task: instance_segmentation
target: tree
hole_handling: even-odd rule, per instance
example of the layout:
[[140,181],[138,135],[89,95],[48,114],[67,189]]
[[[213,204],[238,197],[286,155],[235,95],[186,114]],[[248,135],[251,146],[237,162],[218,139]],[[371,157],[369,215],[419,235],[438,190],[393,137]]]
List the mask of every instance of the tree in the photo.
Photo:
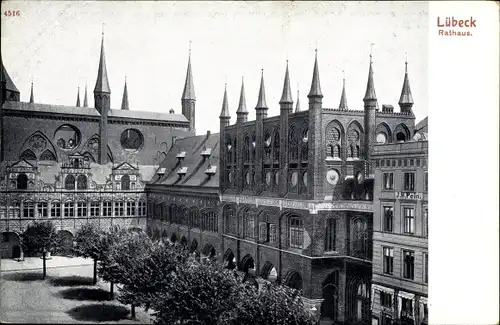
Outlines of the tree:
[[308,325],[317,324],[318,318],[305,308],[299,291],[280,284],[272,283],[265,283],[260,290],[246,290],[243,295],[239,294],[239,300],[238,307],[232,318],[225,322],[225,324],[240,325],[267,324],[272,325],[285,324]]
[[87,223],[80,228],[75,235],[75,239],[76,245],[74,248],[74,253],[78,256],[86,258],[92,258],[94,262],[93,277],[93,284],[95,285],[97,282],[97,262],[102,259],[103,253],[101,245],[101,239],[104,234],[98,227],[91,223]]
[[54,224],[50,221],[46,221],[44,222],[35,222],[29,225],[22,235],[22,242],[23,250],[29,253],[42,253],[43,259],[43,280],[46,276],[46,253],[58,248],[58,239],[56,231]]
[[113,226],[108,232],[104,232],[99,241],[99,246],[101,250],[101,259],[97,270],[100,277],[105,281],[110,282],[110,299],[113,299],[114,295],[114,283],[113,264],[114,262],[111,256],[111,251],[113,246],[118,242],[120,238],[126,231],[118,226]]

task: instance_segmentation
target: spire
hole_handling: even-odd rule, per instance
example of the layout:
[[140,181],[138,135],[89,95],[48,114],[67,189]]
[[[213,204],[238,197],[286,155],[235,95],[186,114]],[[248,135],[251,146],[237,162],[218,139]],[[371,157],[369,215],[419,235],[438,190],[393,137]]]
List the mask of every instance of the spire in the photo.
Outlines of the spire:
[[191,40],[190,42],[189,54],[188,61],[187,71],[184,89],[181,100],[196,100],[194,87],[193,82],[193,78],[191,64]]
[[311,84],[311,88],[308,97],[323,97],[321,90],[320,83],[319,75],[318,62],[317,53],[317,49],[315,49],[316,54],[315,55],[315,62],[314,66],[312,83]]
[[258,98],[258,102],[255,108],[256,109],[268,109],[266,102],[265,93],[264,79],[263,74],[263,68],[262,70],[261,81],[259,93]]
[[297,100],[296,104],[295,113],[300,112],[300,103],[299,90],[297,85]]
[[83,107],[88,107],[88,103],[87,90],[87,82],[85,85],[85,89],[84,100]]
[[121,109],[124,110],[129,110],[128,94],[127,87],[127,81],[125,76],[125,81],[123,94],[122,103]]
[[109,94],[111,93],[110,89],[109,84],[107,73],[105,57],[104,44],[104,33],[103,31],[102,36],[101,48],[99,64],[98,73],[97,79],[94,91],[94,93],[99,92],[107,93]]
[[228,103],[227,94],[227,83],[225,86],[223,102],[221,111],[220,118],[225,118],[230,119]]
[[407,108],[411,109],[412,106],[414,102],[413,100],[411,91],[410,86],[408,74],[408,70],[407,67],[408,63],[406,60],[405,65],[405,72],[404,81],[399,102],[398,103],[403,111]]
[[5,83],[5,89],[11,92],[20,94],[19,93],[19,91],[13,82],[4,66],[2,56],[1,58],[1,54],[0,53],[1,69],[1,83]]
[[288,103],[293,104],[293,99],[292,99],[290,83],[289,77],[288,60],[287,61],[286,70],[285,75],[283,89],[282,96],[280,102],[280,104],[284,103]]
[[373,65],[372,59],[372,55],[370,52],[370,59],[369,74],[368,78],[366,92],[363,101],[377,100],[377,99],[374,87],[373,74],[373,70],[372,63]]
[[79,88],[78,86],[77,94],[77,98],[76,107],[80,107],[80,99],[79,92]]
[[34,103],[34,98],[33,85],[33,81],[31,82],[31,86],[30,101],[28,102],[33,103]]
[[242,83],[241,87],[239,103],[238,108],[236,113],[239,115],[240,114],[248,114],[248,111],[246,107],[246,102],[244,84],[244,79],[242,76]]
[[343,110],[347,110],[348,108],[346,96],[345,85],[345,76],[344,74],[343,83],[343,87],[340,101],[339,108],[339,109]]

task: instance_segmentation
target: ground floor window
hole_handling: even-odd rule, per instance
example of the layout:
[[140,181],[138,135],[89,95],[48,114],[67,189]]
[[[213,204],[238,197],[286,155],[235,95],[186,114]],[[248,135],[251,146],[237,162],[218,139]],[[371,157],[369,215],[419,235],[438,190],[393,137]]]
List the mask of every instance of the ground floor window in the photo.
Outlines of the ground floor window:
[[37,209],[38,217],[41,218],[47,218],[48,214],[48,203],[44,202],[39,202],[37,205]]
[[68,203],[64,203],[64,217],[74,217],[74,203],[72,202],[66,202]]
[[147,206],[145,201],[139,201],[138,206],[138,215],[141,216],[146,216],[147,214]]
[[90,205],[90,216],[93,217],[98,217],[100,214],[100,202],[91,202]]
[[35,216],[35,206],[33,202],[24,202],[23,213],[23,217],[26,218],[34,218]]
[[57,202],[53,202],[51,206],[51,216],[52,218],[61,217],[61,203]]
[[20,216],[20,203],[18,202],[13,202],[11,206],[10,205],[9,213],[9,217],[12,218],[19,218]]
[[127,202],[126,212],[127,216],[135,216],[136,203],[134,202]]
[[103,216],[106,216],[111,217],[112,215],[112,202],[108,201],[104,201],[106,202],[103,202]]
[[123,216],[124,214],[124,202],[115,202],[115,216]]
[[87,203],[85,202],[78,202],[77,205],[77,216],[80,217],[86,217],[87,215]]

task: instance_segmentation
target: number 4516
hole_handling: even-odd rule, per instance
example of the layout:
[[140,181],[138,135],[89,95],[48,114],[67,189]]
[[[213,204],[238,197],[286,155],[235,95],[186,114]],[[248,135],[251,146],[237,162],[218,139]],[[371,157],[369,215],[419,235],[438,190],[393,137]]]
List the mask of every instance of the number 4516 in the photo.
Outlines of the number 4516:
[[18,10],[6,10],[4,13],[5,16],[10,16],[8,17],[15,16],[20,16],[20,11]]

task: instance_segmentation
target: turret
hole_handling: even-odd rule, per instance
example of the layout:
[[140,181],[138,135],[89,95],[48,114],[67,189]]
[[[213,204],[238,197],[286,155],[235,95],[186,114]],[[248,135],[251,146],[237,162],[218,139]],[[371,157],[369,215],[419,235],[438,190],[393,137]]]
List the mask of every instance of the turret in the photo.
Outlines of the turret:
[[29,102],[32,103],[34,103],[34,95],[33,86],[33,82],[31,82],[30,98]]
[[339,108],[341,110],[348,110],[347,100],[346,96],[345,83],[345,77],[344,75],[343,82],[343,87],[340,101]]
[[127,81],[125,76],[125,81],[123,94],[122,101],[121,109],[124,110],[129,110],[128,94],[127,87]]
[[265,92],[263,69],[262,68],[261,76],[261,80],[257,104],[255,108],[256,112],[256,120],[255,124],[256,136],[256,144],[255,157],[254,161],[255,165],[254,193],[258,195],[262,192],[263,177],[263,156],[264,152],[263,139],[264,136],[263,131],[263,119],[267,117],[267,113],[268,109],[266,101]]
[[407,67],[408,63],[406,60],[405,65],[405,73],[403,85],[399,102],[398,103],[401,109],[402,114],[403,113],[407,113],[407,114],[411,113],[412,107],[414,103],[411,92],[408,74],[408,69]]
[[247,122],[248,116],[248,111],[246,106],[246,102],[244,84],[244,80],[242,77],[242,82],[241,87],[240,96],[238,108],[236,112],[237,116],[237,123],[243,123]]
[[76,107],[80,107],[80,99],[79,92],[80,94],[79,89],[79,88],[78,86],[77,93],[77,98]]
[[105,58],[104,45],[104,32],[102,36],[101,48],[98,74],[94,91],[94,105],[101,115],[99,126],[99,130],[100,140],[99,145],[98,164],[106,164],[108,160],[107,153],[107,119],[110,108],[110,95],[111,93],[108,80]]
[[85,86],[84,100],[83,107],[88,107],[88,103],[87,88],[87,82]]
[[323,147],[321,133],[322,135],[322,99],[323,97],[320,84],[317,49],[316,48],[315,61],[313,71],[313,76],[310,91],[308,95],[309,103],[309,108],[308,153],[309,151],[307,182],[307,190],[308,196],[312,199],[323,199],[322,192],[321,183],[323,179],[322,160]]
[[189,130],[195,131],[195,105],[196,99],[193,81],[193,78],[191,64],[191,49],[190,47],[189,52],[187,71],[186,75],[185,84],[181,100],[182,108],[182,114],[189,120],[190,124]]
[[220,121],[220,128],[219,137],[220,135],[219,146],[220,150],[219,157],[219,186],[223,189],[225,189],[227,183],[226,179],[228,176],[226,172],[226,160],[228,148],[226,142],[225,131],[225,127],[229,126],[230,120],[229,110],[227,96],[227,84],[224,91],[223,101],[222,106],[221,113],[219,117]]
[[[370,59],[369,72],[366,91],[363,99],[364,103],[364,149],[363,155],[365,159],[369,164],[371,156],[371,151],[374,144],[375,138],[375,117],[377,106],[378,108],[377,98],[374,86],[373,69],[372,55],[370,53]],[[366,171],[367,173],[371,173],[371,167],[370,170]]]
[[[287,61],[282,94],[279,104],[280,104],[280,151],[284,153],[289,152],[289,114],[291,114],[293,110],[293,99],[292,99],[290,82],[288,64],[288,59]],[[279,181],[279,193],[282,197],[286,195],[288,188],[288,155],[282,153],[279,157],[280,174]]]

